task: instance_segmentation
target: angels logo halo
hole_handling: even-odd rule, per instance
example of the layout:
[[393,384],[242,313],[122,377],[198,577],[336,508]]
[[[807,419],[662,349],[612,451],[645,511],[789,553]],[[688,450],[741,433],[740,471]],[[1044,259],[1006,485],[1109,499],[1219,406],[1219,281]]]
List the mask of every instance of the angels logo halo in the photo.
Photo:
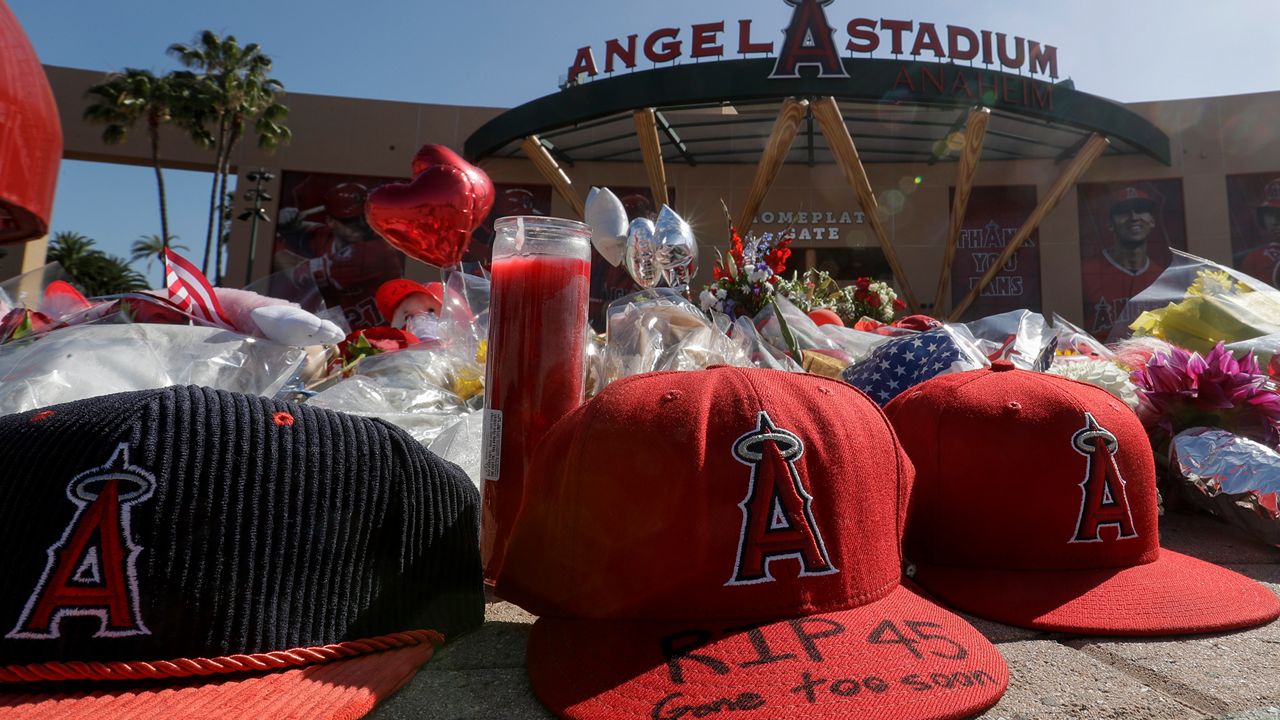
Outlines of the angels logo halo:
[[140,616],[136,566],[137,558],[142,548],[134,544],[130,526],[130,508],[150,498],[155,488],[155,478],[147,471],[129,463],[129,444],[121,443],[105,465],[77,475],[67,487],[67,496],[78,509],[60,539],[47,549],[48,562],[17,623],[5,637],[19,639],[48,639],[60,637],[61,618],[73,615],[96,616],[102,622],[94,637],[125,637],[150,633]]
[[[786,430],[775,427],[767,412],[761,411],[755,429],[739,438],[733,445],[734,457],[751,468],[749,488],[746,496],[739,505],[743,513],[743,523],[733,575],[727,584],[749,584],[774,581],[768,567],[774,559],[793,558],[799,561],[801,576],[839,572],[831,563],[812,513],[812,498],[805,488],[794,461],[803,454],[804,446],[800,438]],[[779,463],[784,466],[785,478],[778,478]]]
[[1008,684],[1008,669],[991,643],[960,618],[902,586],[900,542],[913,470],[881,410],[864,394],[835,380],[800,373],[721,367],[701,371],[643,374],[618,381],[552,426],[530,464],[524,501],[495,592],[538,615],[528,645],[528,670],[534,693],[551,711],[566,718],[688,718],[727,713],[742,719],[851,717],[954,718],[969,716],[995,703]]
[[1104,389],[1052,375],[1015,369],[1011,363],[997,360],[991,368],[936,377],[899,396],[885,408],[917,470],[912,511],[907,520],[904,550],[916,582],[944,603],[981,617],[1034,629],[1107,635],[1157,635],[1221,631],[1254,626],[1280,617],[1280,600],[1264,586],[1230,570],[1159,547],[1154,457],[1145,431],[1134,412]]
[[817,66],[819,78],[847,78],[848,74],[841,61],[834,38],[835,33],[826,16],[824,7],[831,4],[834,0],[784,0],[788,4],[795,8],[790,22],[784,32],[784,40],[773,70],[769,77],[775,79],[801,77],[799,68],[805,66]]
[[1072,447],[1088,459],[1084,480],[1081,482],[1082,496],[1079,520],[1070,542],[1102,542],[1101,528],[1108,525],[1116,527],[1116,539],[1128,539],[1137,537],[1125,488],[1126,484],[1114,460],[1119,445],[1113,433],[1101,427],[1091,413],[1084,413],[1085,425],[1072,436]]

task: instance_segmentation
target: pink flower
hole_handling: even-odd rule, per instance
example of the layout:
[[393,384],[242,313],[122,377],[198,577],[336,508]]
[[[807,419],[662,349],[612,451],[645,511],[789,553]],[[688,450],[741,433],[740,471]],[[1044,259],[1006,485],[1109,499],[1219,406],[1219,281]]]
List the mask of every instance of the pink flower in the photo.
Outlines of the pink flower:
[[1198,426],[1216,427],[1228,430],[1274,447],[1280,446],[1280,397],[1260,369],[1252,352],[1238,360],[1220,343],[1204,357],[1174,346],[1154,354],[1146,364],[1133,372],[1132,378],[1139,391],[1140,403],[1138,414],[1149,431],[1161,431],[1169,437],[1188,428]]

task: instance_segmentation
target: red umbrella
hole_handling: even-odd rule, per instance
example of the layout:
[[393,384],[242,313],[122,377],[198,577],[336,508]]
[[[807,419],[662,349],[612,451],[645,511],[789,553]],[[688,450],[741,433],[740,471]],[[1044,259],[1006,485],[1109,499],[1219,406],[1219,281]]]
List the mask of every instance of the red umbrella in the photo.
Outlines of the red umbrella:
[[4,1],[0,0],[0,244],[23,242],[47,234],[63,145],[61,127],[53,95],[43,68],[21,26]]

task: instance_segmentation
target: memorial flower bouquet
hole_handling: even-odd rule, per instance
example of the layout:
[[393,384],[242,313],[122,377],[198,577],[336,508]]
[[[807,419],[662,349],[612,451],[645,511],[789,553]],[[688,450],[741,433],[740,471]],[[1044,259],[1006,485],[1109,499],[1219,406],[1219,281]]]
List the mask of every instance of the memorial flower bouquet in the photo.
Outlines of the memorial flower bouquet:
[[1132,378],[1139,395],[1138,414],[1151,437],[1153,446],[1161,449],[1178,432],[1197,426],[1220,428],[1275,448],[1280,447],[1280,395],[1250,352],[1238,359],[1219,342],[1213,349],[1204,356],[1172,345],[1154,354],[1144,366],[1134,371]]
[[774,299],[790,254],[791,239],[767,233],[757,237],[750,235],[744,240],[735,230],[731,230],[731,246],[727,256],[717,251],[717,261],[713,269],[713,282],[705,287],[699,297],[701,307],[706,312],[716,311],[732,318],[755,316]]
[[792,278],[779,284],[777,290],[803,311],[808,312],[818,309],[829,309],[836,313],[847,327],[853,327],[864,317],[883,323],[892,322],[897,311],[904,308],[905,304],[897,298],[895,291],[886,283],[865,277],[858,278],[853,285],[842,287],[825,271],[810,269],[802,275],[793,272]]

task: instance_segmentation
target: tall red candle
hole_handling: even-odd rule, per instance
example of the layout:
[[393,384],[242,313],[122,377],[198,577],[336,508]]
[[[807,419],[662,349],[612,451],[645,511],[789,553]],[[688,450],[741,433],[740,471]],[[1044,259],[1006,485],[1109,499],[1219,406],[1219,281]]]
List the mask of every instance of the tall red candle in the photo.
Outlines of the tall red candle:
[[552,423],[582,403],[584,392],[583,350],[587,319],[590,265],[590,227],[578,222],[544,217],[510,217],[497,220],[491,272],[491,293],[482,459],[484,480],[481,548],[487,580],[496,580],[504,558],[508,535],[523,500],[525,468],[535,447]]

